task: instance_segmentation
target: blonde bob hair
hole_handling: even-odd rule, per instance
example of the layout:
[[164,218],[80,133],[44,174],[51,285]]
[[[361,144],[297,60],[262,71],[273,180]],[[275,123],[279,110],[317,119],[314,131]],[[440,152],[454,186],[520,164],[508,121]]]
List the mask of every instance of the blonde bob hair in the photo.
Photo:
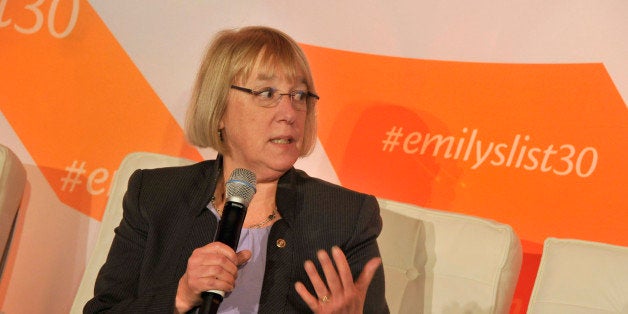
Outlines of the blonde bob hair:
[[[222,154],[228,153],[227,145],[222,141],[219,128],[219,123],[225,113],[230,86],[239,82],[244,82],[251,74],[254,68],[271,73],[279,69],[294,80],[299,74],[304,75],[305,84],[310,92],[316,93],[310,68],[304,53],[295,41],[286,34],[273,28],[258,26],[252,26],[239,29],[221,31],[214,37],[207,50],[199,70],[187,114],[186,123],[186,135],[189,142],[199,147],[210,147]],[[316,140],[316,124],[315,101],[308,99],[306,118],[304,129],[304,136],[301,149],[301,157],[310,154],[314,147]]]

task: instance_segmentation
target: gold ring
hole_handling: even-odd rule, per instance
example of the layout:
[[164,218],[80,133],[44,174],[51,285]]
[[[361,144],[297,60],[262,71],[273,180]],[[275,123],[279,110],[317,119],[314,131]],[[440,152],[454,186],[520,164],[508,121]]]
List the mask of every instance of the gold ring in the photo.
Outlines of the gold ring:
[[321,299],[321,300],[323,303],[327,303],[330,302],[330,297],[329,297],[326,295],[324,295]]

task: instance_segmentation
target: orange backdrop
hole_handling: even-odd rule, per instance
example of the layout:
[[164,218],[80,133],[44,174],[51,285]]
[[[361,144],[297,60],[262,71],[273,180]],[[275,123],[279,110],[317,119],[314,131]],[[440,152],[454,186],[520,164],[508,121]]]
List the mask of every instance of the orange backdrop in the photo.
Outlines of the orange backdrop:
[[384,198],[430,207],[475,215],[510,224],[522,240],[525,258],[512,312],[525,312],[540,259],[543,240],[549,236],[586,239],[628,246],[628,234],[625,228],[628,204],[624,184],[628,171],[622,156],[628,149],[628,111],[603,64],[502,64],[450,62],[397,58],[305,46],[317,82],[317,90],[322,97],[318,109],[320,119],[319,137],[343,185]]
[[[628,169],[622,155],[628,150],[628,110],[603,64],[521,64],[452,62],[388,57],[303,45],[312,67],[321,99],[319,106],[319,139],[342,185],[388,199],[484,217],[510,224],[523,242],[524,260],[512,312],[524,313],[539,263],[543,240],[549,236],[584,239],[628,246],[626,180]],[[133,151],[151,151],[201,160],[199,152],[185,142],[181,127],[88,1],[0,1],[0,109],[61,202],[97,220],[101,219],[111,178],[124,155]]]

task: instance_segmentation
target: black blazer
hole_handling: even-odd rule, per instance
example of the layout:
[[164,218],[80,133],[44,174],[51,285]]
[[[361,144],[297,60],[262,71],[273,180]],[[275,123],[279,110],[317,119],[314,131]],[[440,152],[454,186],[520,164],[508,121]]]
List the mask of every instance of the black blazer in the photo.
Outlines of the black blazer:
[[[85,313],[107,312],[114,313],[173,313],[175,297],[179,279],[186,270],[187,261],[193,250],[212,241],[218,224],[217,219],[207,208],[221,172],[221,158],[188,166],[136,171],[131,177],[123,202],[124,211],[121,223],[115,230],[115,236],[106,262],[101,269],[96,281],[94,298],[87,303],[84,309]],[[276,198],[277,206],[282,218],[273,224],[268,240],[266,264],[259,313],[304,313],[311,312],[294,289],[294,282],[304,282],[310,291],[314,291],[303,267],[304,260],[314,260],[322,275],[315,253],[320,249],[329,250],[335,244],[346,254],[355,280],[368,260],[379,255],[376,239],[381,231],[382,223],[376,199],[309,176],[303,171],[291,169],[280,178]],[[364,309],[364,313],[388,313],[384,292],[384,274],[381,265],[370,284]],[[285,247],[276,244],[285,240]]]

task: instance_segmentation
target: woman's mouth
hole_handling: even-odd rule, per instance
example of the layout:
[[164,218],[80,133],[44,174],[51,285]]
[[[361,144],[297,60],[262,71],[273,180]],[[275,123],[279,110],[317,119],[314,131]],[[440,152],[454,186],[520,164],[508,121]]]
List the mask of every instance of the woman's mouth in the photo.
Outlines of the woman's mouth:
[[289,144],[293,142],[294,140],[291,138],[275,138],[270,140],[271,143],[280,144]]

